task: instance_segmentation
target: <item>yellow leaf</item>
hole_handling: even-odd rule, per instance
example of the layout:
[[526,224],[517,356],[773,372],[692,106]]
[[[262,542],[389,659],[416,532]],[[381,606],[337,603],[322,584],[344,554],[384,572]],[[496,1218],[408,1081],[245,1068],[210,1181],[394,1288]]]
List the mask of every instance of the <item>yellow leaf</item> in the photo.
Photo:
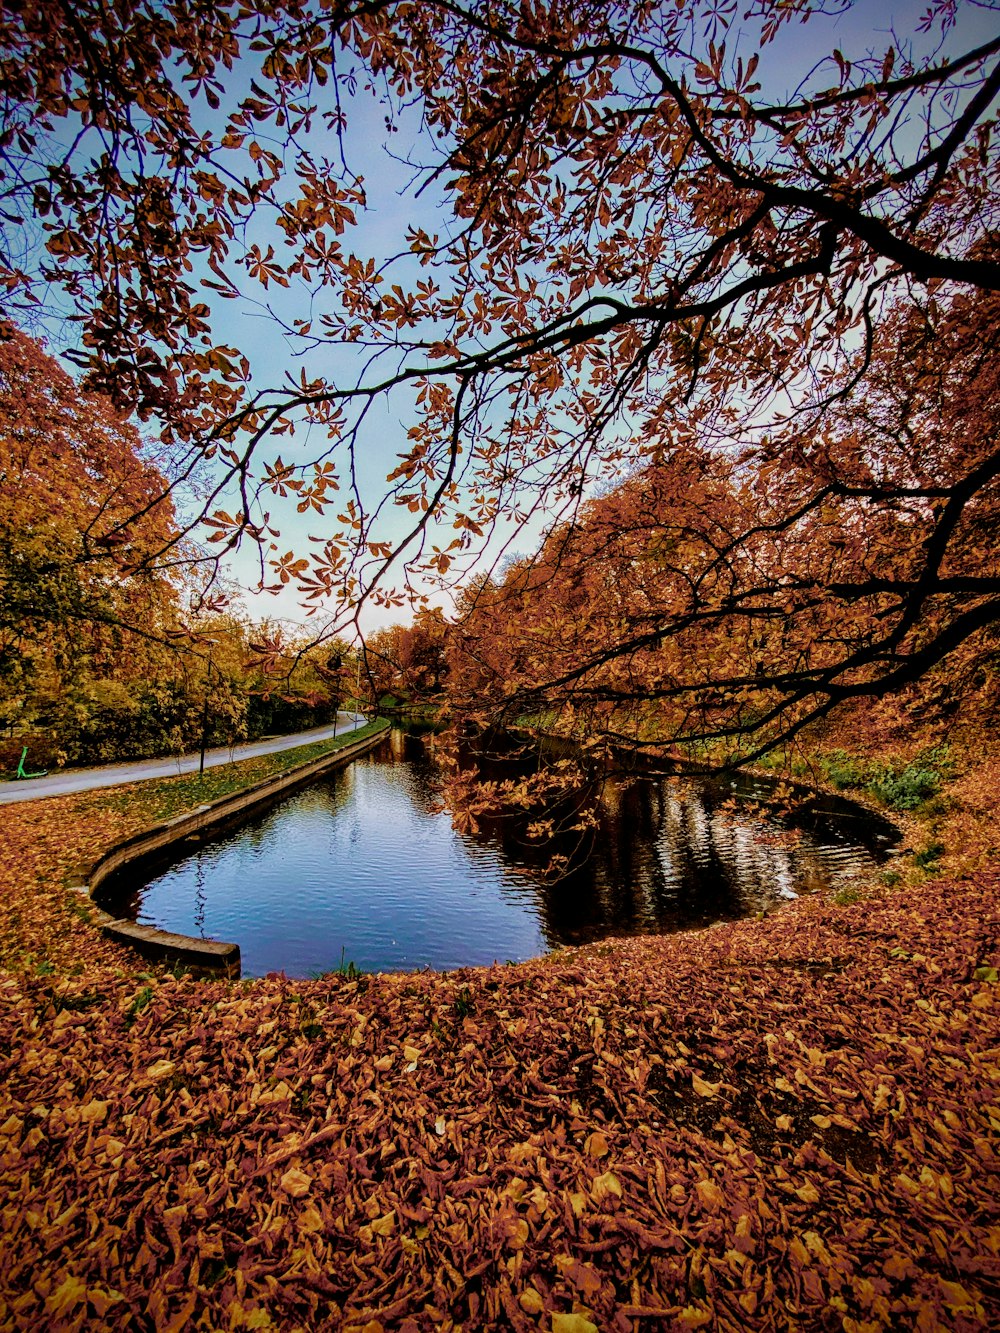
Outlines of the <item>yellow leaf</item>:
[[544,1303],[542,1297],[536,1289],[532,1287],[527,1287],[520,1295],[518,1299],[521,1307],[526,1313],[533,1314],[541,1313],[544,1307]]
[[403,1052],[404,1058],[409,1062],[413,1062],[418,1060],[421,1053],[419,1049],[411,1045],[404,1045]]
[[827,1129],[831,1126],[832,1122],[828,1116],[820,1114],[810,1116],[811,1122],[821,1129]]
[[175,1062],[166,1059],[162,1059],[157,1061],[148,1067],[146,1073],[148,1077],[154,1080],[161,1080],[166,1078],[173,1074],[175,1067]]
[[521,1249],[526,1245],[529,1234],[529,1230],[527,1222],[523,1219],[518,1219],[508,1228],[508,1236],[507,1243],[513,1249]]
[[100,1123],[106,1119],[108,1106],[106,1102],[98,1100],[92,1100],[79,1109],[80,1119],[86,1123]]
[[712,1322],[712,1315],[708,1312],[693,1306],[686,1306],[677,1317],[679,1323],[686,1328],[698,1328],[703,1327]]
[[967,1291],[961,1284],[938,1277],[938,1281],[946,1304],[957,1313],[963,1309],[969,1313],[976,1307],[976,1303]]
[[715,1097],[721,1085],[721,1081],[713,1084],[699,1077],[698,1073],[692,1073],[692,1084],[695,1091],[701,1096],[707,1098]]
[[383,1236],[388,1236],[393,1231],[395,1224],[395,1210],[389,1212],[374,1220],[371,1224],[371,1228],[374,1233]]
[[806,1182],[805,1184],[794,1191],[799,1199],[808,1204],[814,1204],[818,1202],[820,1198],[819,1192],[811,1182]]
[[586,1209],[587,1197],[585,1194],[578,1192],[571,1192],[568,1197],[574,1216],[580,1217]]
[[76,1276],[69,1275],[63,1281],[48,1297],[45,1303],[48,1310],[55,1314],[62,1314],[67,1313],[86,1301],[87,1291],[86,1284]]
[[696,1190],[703,1205],[710,1209],[716,1209],[721,1208],[725,1201],[725,1195],[718,1185],[713,1181],[707,1179],[696,1182]]
[[552,1315],[552,1333],[599,1333],[598,1327],[591,1321],[580,1314],[573,1313],[569,1314],[559,1313]]
[[883,1265],[883,1271],[887,1277],[897,1280],[901,1280],[911,1276],[917,1276],[918,1272],[912,1260],[907,1256],[895,1254],[890,1256]]
[[611,1172],[607,1172],[595,1178],[592,1188],[592,1194],[597,1203],[609,1195],[622,1198],[622,1191],[620,1183],[615,1175]]
[[784,1131],[792,1130],[793,1124],[793,1117],[787,1114],[783,1114],[776,1117],[775,1124],[778,1129]]
[[390,1054],[379,1058],[374,1065],[375,1069],[381,1072],[384,1072],[391,1068],[395,1058]]
[[292,1167],[280,1179],[281,1188],[292,1197],[302,1197],[308,1193],[312,1184],[312,1178],[298,1168]]
[[851,1131],[856,1131],[858,1127],[856,1123],[848,1117],[839,1113],[835,1113],[830,1116],[831,1122],[841,1128]]

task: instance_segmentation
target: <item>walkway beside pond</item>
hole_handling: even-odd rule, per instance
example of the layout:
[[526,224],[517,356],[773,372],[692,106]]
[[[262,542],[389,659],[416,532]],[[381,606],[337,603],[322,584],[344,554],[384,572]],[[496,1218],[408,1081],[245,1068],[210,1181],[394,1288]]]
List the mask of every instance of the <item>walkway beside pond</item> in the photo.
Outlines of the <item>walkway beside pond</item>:
[[[42,777],[0,784],[0,804],[7,804],[81,792],[151,779],[177,776],[199,771],[200,754],[196,752],[188,755],[58,771]],[[210,768],[312,744],[357,729],[366,722],[362,714],[340,711],[336,723],[296,733],[268,738],[256,742],[205,750],[204,767]]]

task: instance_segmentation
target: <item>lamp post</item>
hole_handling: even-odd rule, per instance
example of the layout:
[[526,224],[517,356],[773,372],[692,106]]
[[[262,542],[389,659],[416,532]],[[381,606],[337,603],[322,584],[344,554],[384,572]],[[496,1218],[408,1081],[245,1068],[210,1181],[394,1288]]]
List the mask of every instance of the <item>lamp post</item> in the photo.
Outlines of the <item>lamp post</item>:
[[210,639],[209,644],[208,663],[205,682],[205,690],[203,710],[199,773],[199,779],[203,778],[205,763],[207,740],[211,674],[213,663],[211,652],[211,647],[217,642]]

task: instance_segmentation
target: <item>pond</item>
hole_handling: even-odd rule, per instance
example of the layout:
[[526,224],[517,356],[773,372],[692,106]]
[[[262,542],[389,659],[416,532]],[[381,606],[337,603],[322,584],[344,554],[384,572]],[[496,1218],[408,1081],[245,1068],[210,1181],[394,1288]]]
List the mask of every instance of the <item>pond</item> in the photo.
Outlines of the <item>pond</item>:
[[364,971],[443,969],[528,959],[555,947],[619,935],[678,931],[768,910],[798,894],[845,883],[881,863],[894,839],[893,828],[843,801],[805,809],[784,821],[751,806],[769,788],[754,782],[652,776],[607,782],[598,805],[599,826],[588,854],[554,883],[546,878],[547,854],[525,844],[515,826],[493,824],[472,837],[455,832],[449,814],[439,811],[431,740],[395,731],[375,750],[218,836],[186,846],[182,857],[124,873],[101,894],[117,914],[166,930],[239,943],[245,976],[280,971],[303,978],[351,964]]

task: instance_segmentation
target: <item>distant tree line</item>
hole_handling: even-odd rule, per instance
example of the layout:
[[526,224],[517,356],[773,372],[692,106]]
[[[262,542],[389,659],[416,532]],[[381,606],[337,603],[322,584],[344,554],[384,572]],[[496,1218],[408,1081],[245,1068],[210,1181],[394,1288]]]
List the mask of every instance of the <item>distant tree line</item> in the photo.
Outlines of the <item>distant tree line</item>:
[[[38,343],[9,324],[0,326],[0,770],[10,773],[27,744],[32,767],[177,753],[198,748],[204,734],[210,746],[237,743],[269,733],[293,731],[330,721],[360,674],[346,644],[314,645],[216,606],[204,596],[198,581],[198,552],[191,547],[172,563],[154,559],[159,550],[176,549],[177,525],[168,486],[137,430],[102,395],[83,393]],[[267,660],[257,651],[263,639],[270,645]]]

